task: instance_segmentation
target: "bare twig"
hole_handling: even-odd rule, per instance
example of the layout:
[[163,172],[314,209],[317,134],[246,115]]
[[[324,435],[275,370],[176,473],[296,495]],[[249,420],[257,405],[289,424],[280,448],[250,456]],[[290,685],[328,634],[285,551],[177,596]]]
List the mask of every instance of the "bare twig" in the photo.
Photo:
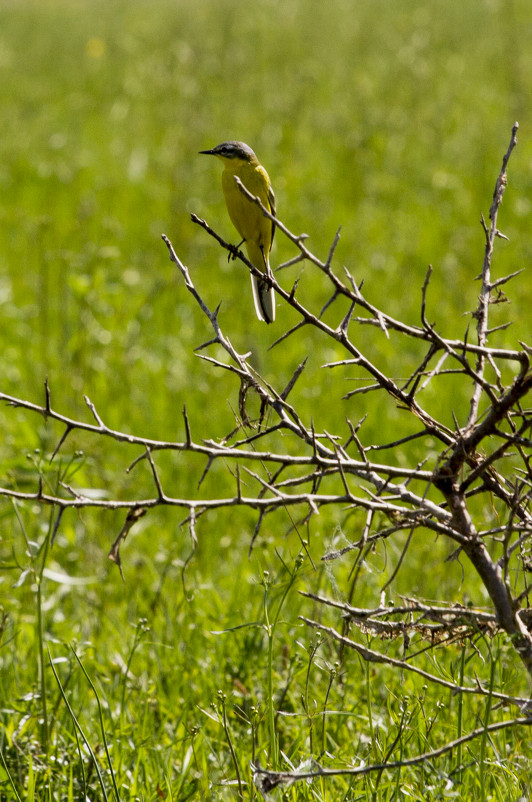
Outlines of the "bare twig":
[[264,769],[257,765],[252,766],[255,784],[265,792],[282,785],[290,785],[295,782],[322,778],[343,776],[352,777],[385,771],[390,771],[431,762],[449,752],[455,750],[460,746],[478,738],[504,729],[522,726],[528,727],[532,725],[532,717],[522,717],[501,722],[497,722],[477,729],[436,749],[418,755],[414,757],[377,764],[364,764],[357,767],[329,768],[323,768],[314,760],[314,770],[308,771],[289,771],[283,772]]
[[[439,620],[428,624],[421,609],[415,623],[359,616],[359,624],[384,637],[413,632],[452,640],[460,635],[472,641],[474,632],[505,632],[528,673],[532,675],[532,618],[525,606],[528,595],[527,573],[532,567],[529,541],[532,530],[532,468],[530,456],[532,413],[527,398],[532,389],[531,346],[521,342],[519,351],[488,344],[508,323],[489,329],[489,303],[502,300],[501,289],[520,271],[498,278],[491,277],[494,246],[499,237],[498,217],[507,181],[508,162],[516,144],[516,124],[495,185],[488,221],[482,219],[485,241],[479,300],[475,311],[476,343],[468,329],[462,339],[451,339],[427,314],[427,300],[433,270],[429,266],[421,288],[420,325],[412,325],[389,314],[386,296],[378,307],[365,297],[362,281],[347,268],[335,270],[334,257],[339,238],[337,231],[324,261],[311,252],[306,235],[295,235],[276,217],[276,227],[297,252],[283,267],[304,261],[310,267],[284,289],[278,278],[288,275],[283,269],[266,278],[297,321],[269,347],[300,336],[301,350],[296,369],[286,370],[279,388],[258,371],[249,353],[239,353],[224,329],[220,304],[212,311],[167,237],[162,238],[190,296],[208,323],[208,333],[195,351],[204,366],[224,371],[235,379],[235,429],[214,441],[205,430],[194,440],[187,411],[183,408],[184,438],[175,442],[147,438],[110,428],[88,397],[89,421],[68,417],[55,410],[47,381],[43,406],[1,393],[0,401],[39,416],[54,433],[52,460],[69,445],[75,432],[134,448],[128,471],[145,460],[155,489],[145,497],[127,490],[118,497],[78,489],[61,478],[53,484],[46,481],[46,471],[59,471],[54,463],[38,470],[32,491],[6,480],[0,496],[56,508],[54,536],[67,509],[128,510],[128,518],[110,551],[119,565],[119,548],[138,515],[160,506],[184,508],[193,545],[201,534],[195,530],[198,518],[215,510],[245,508],[254,510],[258,520],[251,541],[281,512],[300,536],[294,506],[306,526],[323,508],[332,508],[347,532],[343,541],[322,556],[328,562],[355,556],[349,595],[351,601],[369,552],[399,533],[409,533],[387,575],[391,583],[409,559],[406,549],[414,536],[425,537],[430,532],[446,538],[453,556],[466,555],[494,605],[490,620],[475,610],[465,626],[450,618],[449,605],[433,605],[429,614]],[[367,441],[362,427],[347,421],[337,433],[320,420],[320,408],[303,413],[307,359],[313,359],[321,341],[328,350],[315,355],[324,369],[320,403],[341,404],[332,394],[328,380],[333,370],[364,384],[343,395],[362,422],[372,410],[383,416],[401,409],[402,421],[393,434]],[[235,480],[234,494],[195,498],[176,496],[156,454],[162,451],[205,458],[197,487],[221,459]],[[317,269],[329,286],[315,312],[302,302],[301,284]],[[223,240],[202,218],[192,216],[195,223],[255,275],[259,273],[242,252]],[[465,422],[454,407],[445,382],[450,376],[467,391],[469,404]],[[395,347],[389,363],[374,356],[390,335],[408,348]],[[249,419],[246,407],[249,392],[256,393],[260,406],[258,422]],[[357,336],[359,326],[371,326],[375,349],[365,349]],[[356,648],[365,659],[389,661],[385,655],[340,641],[341,648]],[[449,414],[441,415],[429,397],[447,393]],[[240,183],[239,191],[273,221],[270,211]],[[494,516],[478,523],[479,497]],[[416,347],[415,367],[405,372],[404,351],[412,352]],[[388,664],[413,670],[411,659]],[[319,335],[310,349],[306,335],[311,330]],[[369,459],[376,450],[386,455],[379,461]],[[341,613],[355,620],[346,606]]]

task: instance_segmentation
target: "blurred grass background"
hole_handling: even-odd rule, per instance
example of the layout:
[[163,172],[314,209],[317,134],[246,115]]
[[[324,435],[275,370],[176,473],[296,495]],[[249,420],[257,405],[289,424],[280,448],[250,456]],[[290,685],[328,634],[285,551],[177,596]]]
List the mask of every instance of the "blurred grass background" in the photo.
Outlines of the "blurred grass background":
[[[56,410],[75,416],[90,417],[83,401],[85,393],[109,426],[165,440],[184,439],[181,409],[186,402],[195,438],[225,436],[234,425],[237,389],[231,377],[215,371],[192,353],[211,333],[169,261],[160,234],[167,234],[212,309],[222,300],[220,322],[240,352],[252,350],[259,370],[280,390],[304,356],[311,355],[298,399],[300,413],[320,418],[320,427],[345,433],[345,415],[356,421],[368,412],[364,441],[394,439],[411,429],[394,407],[335,401],[354,385],[319,366],[344,355],[314,334],[266,350],[296,318],[279,303],[277,320],[270,328],[256,322],[245,267],[228,262],[213,241],[189,220],[199,213],[227,238],[237,241],[224,209],[219,165],[196,154],[231,137],[250,143],[268,170],[277,196],[278,215],[294,232],[310,234],[309,247],[324,257],[339,226],[343,229],[335,264],[348,266],[368,297],[395,317],[418,323],[420,292],[428,263],[435,267],[428,298],[428,316],[444,334],[462,338],[478,292],[484,238],[479,213],[487,217],[495,179],[515,120],[520,121],[519,145],[511,161],[500,225],[510,242],[500,242],[494,262],[497,276],[529,265],[532,175],[532,19],[528,0],[256,0],[251,6],[236,1],[6,0],[0,5],[0,359],[3,391],[42,404],[47,376]],[[173,777],[180,744],[206,719],[196,711],[209,706],[219,687],[230,694],[235,677],[252,686],[262,670],[257,633],[215,639],[208,632],[261,619],[263,570],[286,581],[281,559],[290,564],[300,548],[288,521],[266,523],[250,561],[246,555],[255,521],[249,511],[213,516],[199,525],[200,544],[181,584],[180,568],[191,550],[176,511],[160,510],[145,518],[124,546],[125,586],[105,554],[123,522],[119,514],[65,515],[48,566],[72,577],[72,582],[44,580],[47,637],[61,645],[76,640],[109,692],[109,705],[121,717],[121,674],[140,617],[147,618],[154,634],[134,674],[142,688],[147,743],[155,740],[174,756],[159,766],[161,776]],[[22,412],[3,409],[0,471],[4,485],[35,488],[39,473],[54,483],[61,472],[78,486],[99,486],[112,496],[151,493],[151,478],[144,465],[124,474],[136,452],[78,435],[69,440],[58,466],[46,461],[61,431]],[[48,512],[1,502],[2,573],[8,644],[0,651],[8,737],[19,726],[25,705],[14,702],[31,691],[35,671],[35,584],[30,570],[50,523]],[[422,567],[435,543],[418,544],[419,565],[413,562],[400,574],[395,591],[461,600],[479,590],[456,563],[428,577]],[[161,456],[165,488],[175,496],[202,496],[234,485],[221,465],[199,491],[202,461]],[[491,325],[511,318],[513,327],[497,335],[497,344],[513,348],[529,337],[532,288],[526,273],[507,289],[511,304],[493,307]],[[394,376],[408,376],[423,351],[362,326],[356,336],[362,350]],[[352,539],[362,519],[343,525],[332,513],[322,515],[310,535],[316,562],[330,544]],[[423,401],[452,425],[452,410],[461,418],[468,399],[449,382],[449,394],[429,394]],[[306,266],[301,274],[301,297],[318,312],[328,296],[323,278]],[[348,566],[335,575],[306,566],[300,588],[345,589]],[[356,603],[370,605],[390,568],[383,556]],[[291,592],[286,639],[291,640],[302,600]],[[278,235],[273,266],[293,256],[293,248]],[[294,763],[308,754],[308,743],[289,732]],[[224,744],[204,745],[197,763],[224,753]],[[278,274],[288,288],[302,270],[297,266]],[[173,741],[169,734],[176,706],[183,729]],[[522,689],[509,664],[500,672]],[[227,776],[226,754],[212,774]]]

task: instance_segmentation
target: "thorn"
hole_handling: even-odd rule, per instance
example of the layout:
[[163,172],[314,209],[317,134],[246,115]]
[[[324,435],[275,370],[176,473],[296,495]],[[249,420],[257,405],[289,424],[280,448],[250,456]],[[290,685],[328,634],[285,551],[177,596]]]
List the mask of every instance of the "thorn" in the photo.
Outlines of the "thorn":
[[185,428],[186,436],[186,443],[187,447],[191,445],[192,440],[190,426],[186,406],[184,403],[182,412],[184,419]]
[[45,404],[46,415],[50,414],[51,410],[51,394],[48,382],[48,378],[46,376],[44,383],[45,391],[45,395],[46,399]]
[[502,233],[500,230],[496,229],[494,233],[495,233],[495,236],[504,240],[509,241],[509,237]]
[[297,367],[289,382],[279,396],[284,400],[286,399],[305,368],[308,359],[308,355]]

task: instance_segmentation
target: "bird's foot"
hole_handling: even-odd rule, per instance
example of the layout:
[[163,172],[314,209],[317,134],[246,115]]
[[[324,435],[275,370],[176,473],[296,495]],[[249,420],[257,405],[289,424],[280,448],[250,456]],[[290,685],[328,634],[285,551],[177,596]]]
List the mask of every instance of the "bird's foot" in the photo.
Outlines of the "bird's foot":
[[228,262],[236,260],[238,256],[240,246],[246,241],[242,240],[238,245],[229,245]]

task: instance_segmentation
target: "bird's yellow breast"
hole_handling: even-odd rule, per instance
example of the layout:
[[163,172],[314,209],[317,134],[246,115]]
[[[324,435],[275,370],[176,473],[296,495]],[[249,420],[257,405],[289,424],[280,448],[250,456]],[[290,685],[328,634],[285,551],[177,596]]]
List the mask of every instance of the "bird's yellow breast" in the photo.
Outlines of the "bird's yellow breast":
[[236,160],[232,160],[226,165],[222,175],[222,187],[228,211],[231,219],[240,236],[248,243],[252,242],[264,250],[266,258],[271,247],[272,239],[272,222],[264,216],[259,207],[248,200],[238,187],[235,181],[235,175],[239,178],[244,186],[254,195],[258,196],[265,208],[271,211],[269,199],[269,179],[265,169],[261,165]]

